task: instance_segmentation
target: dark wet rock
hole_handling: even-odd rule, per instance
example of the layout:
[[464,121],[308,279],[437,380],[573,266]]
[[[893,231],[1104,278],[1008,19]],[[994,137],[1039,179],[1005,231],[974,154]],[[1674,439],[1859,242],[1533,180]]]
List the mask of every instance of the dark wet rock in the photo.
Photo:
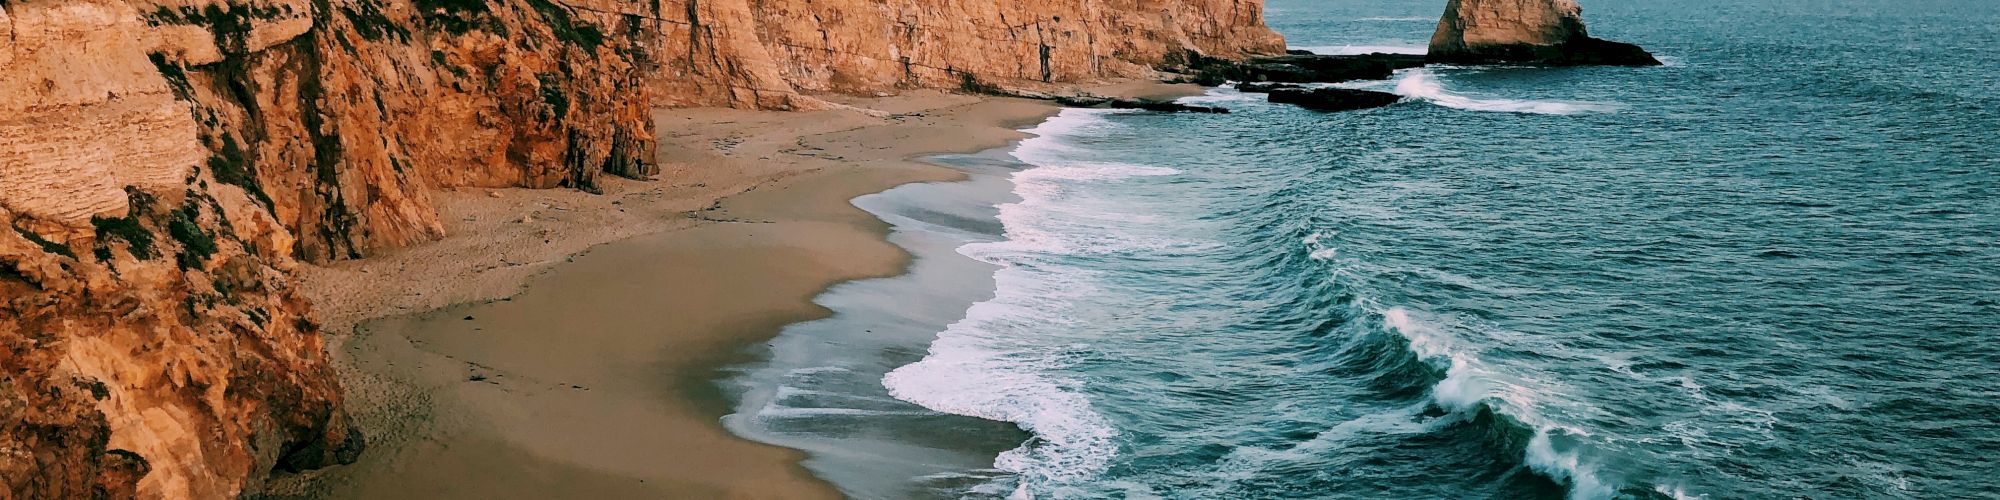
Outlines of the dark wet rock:
[[1228,113],[1227,108],[1184,104],[1171,101],[1147,99],[1112,99],[1109,103],[1109,107],[1119,109],[1139,109],[1151,111],[1166,112],[1226,113]]
[[[1246,65],[1259,66],[1281,65],[1295,67],[1305,71],[1309,80],[1304,82],[1333,83],[1356,80],[1376,80],[1389,78],[1394,70],[1419,67],[1426,63],[1424,56],[1412,54],[1371,53],[1355,55],[1291,55],[1251,59]],[[1288,80],[1267,79],[1266,81],[1292,81]]]
[[1325,111],[1344,111],[1387,106],[1400,100],[1400,96],[1390,93],[1364,90],[1335,88],[1311,88],[1273,89],[1268,95],[1269,102],[1293,104],[1310,109]]
[[1067,107],[1076,107],[1085,108],[1098,107],[1106,105],[1112,100],[1110,98],[1084,95],[1077,96],[1061,96],[1054,99],[1057,104]]
[[1388,79],[1395,70],[1422,66],[1426,61],[1422,55],[1373,53],[1356,55],[1327,55],[1297,54],[1254,58],[1241,63],[1225,61],[1195,68],[1196,73],[1189,79],[1196,83],[1212,86],[1220,85],[1227,81],[1253,82],[1312,83],[1334,83],[1357,80]]
[[1246,93],[1267,93],[1281,89],[1298,89],[1303,87],[1296,84],[1284,83],[1258,82],[1246,82],[1242,83],[1238,83],[1235,87],[1238,91]]
[[1601,65],[1610,66],[1657,66],[1663,64],[1638,45],[1588,37],[1584,37],[1556,45],[1537,45],[1523,44],[1482,46],[1478,48],[1432,57],[1431,62],[1457,64],[1489,64],[1524,63],[1560,66]]
[[1137,109],[1165,112],[1229,113],[1226,108],[1185,104],[1164,100],[1116,98],[1086,95],[1062,96],[1052,99],[1057,103],[1066,107],[1089,108]]

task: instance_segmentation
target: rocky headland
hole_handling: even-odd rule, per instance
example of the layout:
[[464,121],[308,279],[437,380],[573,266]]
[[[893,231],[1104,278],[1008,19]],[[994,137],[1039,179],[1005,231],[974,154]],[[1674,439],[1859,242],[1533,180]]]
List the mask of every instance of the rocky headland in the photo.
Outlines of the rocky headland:
[[1426,58],[1429,62],[1462,64],[1525,63],[1555,65],[1591,65],[1656,66],[1662,63],[1637,45],[1594,38],[1588,34],[1581,16],[1581,7],[1573,0],[1449,0],[1430,42]]
[[814,109],[840,106],[810,94],[897,92],[914,88],[955,88],[972,79],[1029,88],[1117,77],[1147,77],[1171,55],[1191,50],[1226,59],[1280,53],[1283,40],[1263,26],[1259,2],[1222,1],[815,2],[554,0],[0,0],[0,226],[0,448],[0,490],[22,498],[126,497],[217,498],[260,492],[274,475],[355,461],[368,433],[349,418],[317,315],[295,283],[300,271],[323,263],[371,257],[445,236],[438,193],[469,188],[601,189],[607,177],[660,177],[652,109],[661,106]]
[[[1265,84],[1271,99],[1329,111],[1395,103],[1393,93],[1297,87],[1306,84],[1389,78],[1394,71],[1433,62],[1524,62],[1550,64],[1638,64],[1652,59],[1634,47],[1588,38],[1568,0],[1452,0],[1428,56],[1286,53],[1283,39],[1263,25],[1262,2],[1237,0],[771,1],[736,0],[0,0],[0,413],[0,497],[219,498],[264,493],[278,477],[358,460],[371,431],[356,424],[328,348],[328,314],[315,310],[298,277],[445,238],[458,223],[443,205],[471,190],[530,188],[639,196],[633,184],[707,178],[663,152],[657,107],[853,111],[876,121],[914,117],[852,107],[841,95],[885,96],[924,88],[1036,98],[1073,106],[1218,113],[1226,109],[1074,91],[1078,83],[1120,79]],[[342,304],[330,323],[343,330],[359,319],[392,313]],[[606,238],[644,230],[591,232]]]
[[1399,101],[1393,93],[1356,89],[1304,88],[1302,84],[1330,84],[1361,80],[1381,80],[1391,78],[1395,71],[1433,64],[1530,64],[1556,66],[1600,65],[1623,66],[1654,66],[1662,64],[1639,46],[1589,37],[1581,17],[1581,8],[1572,0],[1449,0],[1425,54],[1389,54],[1322,55],[1303,50],[1288,50],[1285,54],[1233,59],[1209,57],[1193,51],[1179,54],[1160,70],[1180,75],[1168,81],[1217,86],[1232,82],[1240,92],[1267,94],[1270,102],[1286,103],[1321,111],[1344,111],[1386,106]]

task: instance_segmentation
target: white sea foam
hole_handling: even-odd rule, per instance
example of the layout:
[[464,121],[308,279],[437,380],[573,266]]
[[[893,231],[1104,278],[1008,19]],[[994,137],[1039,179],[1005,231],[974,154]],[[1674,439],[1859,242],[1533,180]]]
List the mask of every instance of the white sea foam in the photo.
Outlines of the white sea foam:
[[787,372],[787,376],[802,376],[813,375],[823,373],[841,373],[851,371],[848,368],[839,366],[820,366],[816,367],[809,367],[792,369]]
[[1264,102],[1266,99],[1264,95],[1237,91],[1233,88],[1214,88],[1209,90],[1203,95],[1180,98],[1176,102],[1188,104],[1211,105],[1220,105],[1233,103],[1254,102]]
[[916,416],[935,415],[936,412],[908,410],[872,410],[848,408],[820,408],[786,407],[772,406],[759,411],[757,415],[761,418],[782,419],[798,419],[837,416]]
[[1051,336],[1074,330],[1070,312],[1077,300],[1096,294],[1095,273],[1063,266],[1059,257],[1141,249],[1168,249],[1201,242],[1166,240],[1088,229],[1149,224],[1145,217],[1096,202],[1088,193],[1092,184],[1178,174],[1174,169],[1135,164],[1077,161],[1079,150],[1068,143],[1076,137],[1107,133],[1118,126],[1103,118],[1109,111],[1070,109],[1026,132],[1036,134],[1014,150],[1015,157],[1036,167],[1015,173],[1011,179],[1021,201],[998,206],[1006,240],[966,244],[958,253],[996,265],[994,298],[970,306],[964,318],[942,331],[922,360],[893,370],[882,379],[892,396],[938,411],[1015,423],[1037,436],[1031,442],[997,456],[995,468],[1021,476],[1013,497],[1028,498],[1031,485],[1055,485],[1094,478],[1105,471],[1117,450],[1116,429],[1092,407],[1079,382],[1062,370],[1075,361],[1072,347],[1049,341]]
[[1437,405],[1464,418],[1483,404],[1523,425],[1533,428],[1534,434],[1524,452],[1523,460],[1531,470],[1569,485],[1569,497],[1573,500],[1590,500],[1610,498],[1615,494],[1615,486],[1601,477],[1597,465],[1585,456],[1580,445],[1558,446],[1552,436],[1556,432],[1564,436],[1587,437],[1591,434],[1584,429],[1556,424],[1541,416],[1537,409],[1539,401],[1529,384],[1503,378],[1483,363],[1476,353],[1460,346],[1442,328],[1417,320],[1404,308],[1392,307],[1380,312],[1384,326],[1408,340],[1410,351],[1427,362],[1447,365],[1446,378],[1433,387],[1432,398]]
[[1414,321],[1404,308],[1393,307],[1381,312],[1385,326],[1406,339],[1412,352],[1425,362],[1442,363],[1447,366],[1446,377],[1433,388],[1433,398],[1441,406],[1454,412],[1469,410],[1495,394],[1494,387],[1489,375],[1470,354],[1462,353],[1454,349],[1452,342],[1440,329]]
[[1077,136],[1105,134],[1119,126],[1104,117],[1109,115],[1134,112],[1130,110],[1069,108],[1061,110],[1060,114],[1024,131],[1033,136],[1022,141],[1012,153],[1018,160],[1037,166],[1060,162],[1079,150],[1068,144],[1066,138]]
[[897,402],[893,399],[840,392],[804,389],[782,384],[773,393],[771,400],[776,401],[786,401],[795,398],[829,398],[856,401],[892,403]]
[[1426,70],[1407,71],[1396,85],[1393,93],[1447,107],[1477,111],[1564,115],[1570,114],[1615,112],[1623,107],[1614,103],[1574,101],[1499,99],[1476,98],[1445,90],[1432,73]]
[[1569,484],[1569,499],[1596,499],[1611,498],[1616,489],[1599,478],[1594,466],[1585,463],[1577,450],[1559,451],[1555,449],[1549,434],[1550,427],[1538,427],[1525,450],[1525,461],[1530,469]]
[[1342,45],[1330,46],[1312,46],[1290,47],[1294,49],[1306,50],[1318,55],[1355,55],[1375,53],[1422,55],[1428,53],[1428,47],[1423,45]]
[[1655,485],[1654,490],[1658,493],[1668,496],[1676,500],[1698,500],[1707,498],[1706,494],[1697,495],[1688,493],[1682,486],[1675,485],[1671,486],[1663,484]]
[[973,305],[965,319],[950,325],[931,346],[928,355],[919,362],[895,369],[882,380],[892,396],[939,411],[1014,423],[1035,434],[1038,441],[1003,453],[996,460],[995,467],[1030,479],[1062,482],[1086,479],[1103,471],[1115,449],[1116,430],[1090,407],[1088,399],[1074,387],[1078,384],[1054,374],[1070,361],[1059,354],[1010,338],[1069,322],[1061,315],[1064,301],[1059,292],[1027,271],[1004,269],[995,275],[999,285],[994,299]]

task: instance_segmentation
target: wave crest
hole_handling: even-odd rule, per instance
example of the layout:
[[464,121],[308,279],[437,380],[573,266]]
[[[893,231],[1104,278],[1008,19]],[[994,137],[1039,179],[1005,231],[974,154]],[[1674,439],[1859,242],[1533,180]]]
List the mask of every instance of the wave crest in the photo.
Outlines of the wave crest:
[[1072,138],[1102,134],[1120,126],[1103,118],[1118,111],[1068,109],[1026,132],[1036,135],[1017,146],[1013,156],[1035,167],[1014,173],[1010,180],[1020,201],[997,206],[1006,239],[959,246],[958,253],[997,266],[994,298],[971,305],[964,318],[941,331],[923,359],[888,372],[881,381],[892,396],[936,411],[1014,423],[1033,434],[1033,439],[996,457],[995,468],[1020,476],[1012,497],[1027,497],[1032,486],[1038,491],[1096,478],[1105,472],[1118,451],[1118,428],[1095,410],[1080,381],[1064,372],[1079,356],[1070,345],[1042,343],[1052,332],[1075,330],[1074,308],[1083,298],[1099,292],[1094,272],[1062,265],[1061,257],[1176,248],[1204,243],[1134,236],[1097,234],[1087,228],[1150,223],[1147,215],[1120,211],[1093,196],[1087,186],[1127,179],[1173,175],[1179,170],[1147,165],[1077,160]]
[[1476,111],[1563,115],[1587,113],[1607,113],[1619,111],[1624,106],[1612,103],[1573,101],[1499,99],[1482,99],[1451,92],[1444,89],[1433,74],[1425,70],[1409,71],[1406,76],[1396,83],[1393,93],[1447,107]]
[[1587,447],[1578,439],[1590,435],[1587,431],[1558,424],[1538,415],[1536,394],[1523,384],[1505,379],[1479,359],[1476,353],[1458,347],[1446,333],[1432,325],[1412,319],[1409,312],[1399,306],[1380,311],[1384,328],[1407,340],[1409,351],[1424,362],[1444,367],[1445,376],[1432,387],[1432,401],[1453,415],[1451,422],[1487,422],[1492,425],[1515,426],[1533,431],[1524,447],[1519,442],[1504,444],[1508,448],[1520,447],[1522,463],[1531,470],[1566,486],[1572,500],[1613,498],[1617,493],[1617,486],[1603,477],[1596,462],[1587,454]]

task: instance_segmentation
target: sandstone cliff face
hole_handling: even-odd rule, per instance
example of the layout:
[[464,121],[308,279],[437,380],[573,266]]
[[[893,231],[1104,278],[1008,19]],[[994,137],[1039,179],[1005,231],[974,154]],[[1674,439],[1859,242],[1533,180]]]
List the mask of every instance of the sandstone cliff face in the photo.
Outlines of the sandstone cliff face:
[[438,237],[442,229],[429,192],[453,187],[595,188],[600,175],[654,176],[651,106],[815,107],[825,104],[803,94],[960,86],[968,81],[1061,82],[1150,74],[1150,68],[1192,50],[1221,58],[1280,52],[1284,42],[1263,26],[1258,0],[495,0],[0,0],[0,498],[148,497],[213,498],[255,492],[270,474],[352,461],[362,448],[361,432],[349,425],[312,311],[289,282],[298,263],[355,258]]
[[968,76],[984,82],[1072,82],[1111,77],[1144,77],[1155,67],[1190,50],[1216,57],[1238,59],[1251,55],[1283,53],[1284,41],[1264,25],[1260,0],[1014,0],[979,2],[944,0],[822,1],[778,0],[657,0],[661,73],[654,90],[660,104],[782,108],[812,104],[797,95],[803,91],[870,92],[906,88],[962,86]]
[[273,471],[306,469],[353,460],[362,443],[340,409],[340,393],[308,306],[288,284],[294,261],[348,258],[435,237],[441,229],[428,190],[464,186],[592,187],[602,173],[637,176],[652,174],[652,136],[640,44],[614,30],[625,23],[535,0],[452,1],[298,0],[12,0],[0,2],[0,423],[0,490],[31,499],[107,495],[215,499],[253,490]]
[[1581,17],[1581,7],[1573,0],[1449,0],[1430,43],[1428,58],[1435,62],[1470,63],[1521,62],[1567,65],[1573,64],[1658,65],[1658,61],[1635,45],[1590,38]]

